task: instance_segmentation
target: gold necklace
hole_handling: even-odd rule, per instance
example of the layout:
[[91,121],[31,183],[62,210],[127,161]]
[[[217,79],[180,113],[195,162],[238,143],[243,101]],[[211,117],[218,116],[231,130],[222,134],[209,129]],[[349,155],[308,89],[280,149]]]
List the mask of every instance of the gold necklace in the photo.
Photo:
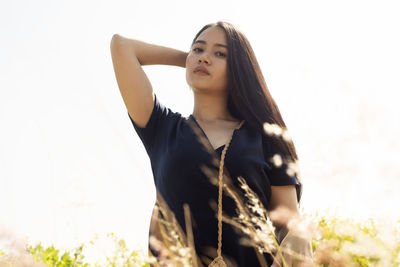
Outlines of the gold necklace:
[[[232,134],[225,145],[225,146],[222,152],[221,157],[219,169],[219,185],[218,206],[218,240],[217,257],[207,266],[212,267],[225,267],[228,265],[224,262],[221,251],[222,247],[222,199],[223,177],[223,171],[224,161],[227,149],[232,139],[233,134]],[[236,129],[238,129],[242,126],[245,121],[243,120],[237,127]]]

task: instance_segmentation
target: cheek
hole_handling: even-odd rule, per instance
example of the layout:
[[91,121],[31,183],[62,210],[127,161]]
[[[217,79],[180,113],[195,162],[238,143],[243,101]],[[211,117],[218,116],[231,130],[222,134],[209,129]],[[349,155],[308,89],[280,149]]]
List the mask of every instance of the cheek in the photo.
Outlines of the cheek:
[[186,68],[187,68],[189,60],[191,60],[189,58],[189,54],[186,58],[185,62]]
[[194,60],[195,62],[195,58],[192,54],[188,54],[188,56],[186,58],[186,67],[191,67],[189,66],[193,65]]
[[185,68],[186,72],[186,80],[189,85],[191,85],[191,72],[193,64],[192,61],[193,63],[193,57],[189,55],[188,55],[186,59],[186,64]]
[[226,63],[225,62],[220,64],[219,63],[218,69],[219,71],[218,72],[220,76],[220,78],[224,79],[226,78],[227,80],[228,74],[228,68]]
[[186,71],[186,79],[189,84],[191,84],[192,76],[192,70],[194,69],[196,62],[196,56],[192,55],[194,54],[189,54],[186,58],[186,67],[185,65]]
[[222,86],[224,87],[228,86],[229,81],[229,77],[228,68],[226,64],[224,65],[222,65],[220,69],[220,76],[219,78]]

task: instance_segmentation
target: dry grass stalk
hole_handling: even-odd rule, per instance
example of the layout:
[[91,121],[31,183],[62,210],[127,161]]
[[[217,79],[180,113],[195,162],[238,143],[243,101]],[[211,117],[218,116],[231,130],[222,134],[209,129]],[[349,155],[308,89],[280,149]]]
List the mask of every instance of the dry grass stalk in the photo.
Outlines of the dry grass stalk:
[[[185,220],[187,235],[185,235],[182,229],[177,221],[173,212],[169,208],[166,202],[159,193],[156,205],[157,205],[161,213],[163,218],[158,217],[158,223],[162,238],[162,240],[156,240],[161,242],[169,252],[162,254],[158,257],[156,266],[191,266],[198,267],[200,262],[197,257],[193,241],[192,226],[190,218],[190,210],[188,205],[184,205]],[[156,250],[158,250],[154,237],[150,240],[150,246]]]

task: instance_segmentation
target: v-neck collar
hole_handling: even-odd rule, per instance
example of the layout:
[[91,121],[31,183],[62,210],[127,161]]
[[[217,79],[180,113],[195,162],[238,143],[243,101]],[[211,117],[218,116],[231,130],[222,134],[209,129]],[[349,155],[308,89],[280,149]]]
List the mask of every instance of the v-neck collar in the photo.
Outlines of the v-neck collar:
[[[215,149],[214,148],[211,143],[204,131],[195,118],[192,114],[190,114],[190,118],[192,118],[192,119],[196,124],[201,131],[203,135],[207,141],[208,145],[212,148],[215,153],[222,148],[223,148],[227,145],[225,144]],[[237,126],[235,128],[232,134],[231,143],[232,141],[234,136],[237,131],[241,128],[245,121],[246,120],[242,120],[242,122]]]
[[[224,145],[216,149],[214,149],[211,143],[203,130],[196,120],[193,115],[189,115],[189,121],[190,121],[189,125],[194,124],[192,129],[197,137],[199,142],[205,147],[206,151],[208,151],[209,155],[213,158],[212,162],[217,169],[221,163],[221,156],[218,150],[222,148],[224,149],[228,142]],[[230,139],[229,147],[228,148],[232,145],[233,139],[238,130],[242,127],[245,122],[245,120],[241,120],[243,121],[236,127],[235,128]],[[228,176],[230,178],[230,174],[225,164],[224,167],[223,174]],[[225,156],[225,161],[227,158],[227,156],[231,153],[227,153]]]

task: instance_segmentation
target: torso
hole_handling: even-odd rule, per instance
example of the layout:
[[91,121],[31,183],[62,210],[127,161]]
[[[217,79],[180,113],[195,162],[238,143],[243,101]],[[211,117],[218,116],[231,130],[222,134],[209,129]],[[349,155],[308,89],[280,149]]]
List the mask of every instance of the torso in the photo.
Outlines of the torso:
[[[146,128],[140,128],[131,120],[137,132],[143,143],[150,160],[158,199],[162,196],[174,214],[179,226],[184,230],[186,224],[184,210],[185,202],[190,207],[193,230],[193,241],[197,254],[207,260],[209,248],[216,248],[218,244],[218,221],[211,202],[217,203],[219,194],[218,189],[212,181],[212,177],[218,178],[219,170],[223,149],[211,151],[212,147],[222,147],[233,133],[233,136],[224,158],[225,173],[227,180],[229,175],[235,187],[239,190],[240,184],[236,177],[242,177],[259,198],[263,206],[267,207],[271,193],[269,178],[266,173],[270,168],[265,156],[271,156],[264,145],[262,135],[254,130],[245,122],[237,131],[235,127],[240,125],[239,121],[219,120],[213,123],[199,121],[199,128],[193,119],[184,117],[179,113],[165,107],[155,97],[155,103],[152,115]],[[242,237],[234,227],[229,224],[223,224],[222,253],[240,263],[240,266],[258,266],[258,258],[253,248],[239,244]],[[237,216],[237,205],[231,196],[225,192],[222,196],[223,212],[227,216]],[[267,263],[272,265],[273,259],[268,254]],[[203,142],[205,137],[209,137],[208,144]],[[201,123],[203,134],[199,129]]]

